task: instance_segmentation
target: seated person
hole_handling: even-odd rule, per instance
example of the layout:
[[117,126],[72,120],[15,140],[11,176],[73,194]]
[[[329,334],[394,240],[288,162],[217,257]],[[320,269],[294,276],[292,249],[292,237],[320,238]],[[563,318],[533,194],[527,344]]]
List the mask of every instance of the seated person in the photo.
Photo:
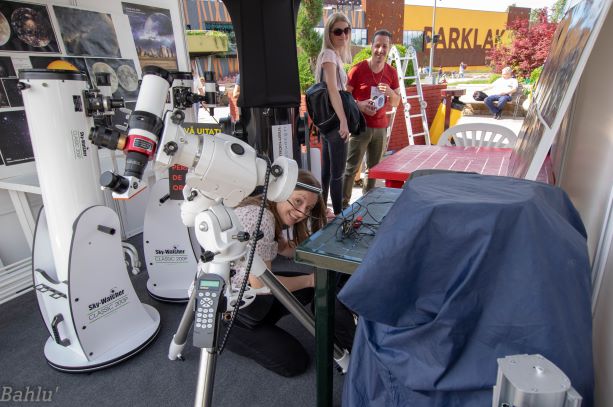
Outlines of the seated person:
[[[495,119],[502,119],[502,111],[506,103],[512,99],[512,95],[518,89],[518,83],[516,79],[512,77],[512,71],[510,67],[505,67],[502,71],[502,77],[498,78],[492,85],[484,90],[494,89],[493,90],[492,94],[487,97],[484,102],[493,115]],[[497,105],[493,104],[497,101]]]

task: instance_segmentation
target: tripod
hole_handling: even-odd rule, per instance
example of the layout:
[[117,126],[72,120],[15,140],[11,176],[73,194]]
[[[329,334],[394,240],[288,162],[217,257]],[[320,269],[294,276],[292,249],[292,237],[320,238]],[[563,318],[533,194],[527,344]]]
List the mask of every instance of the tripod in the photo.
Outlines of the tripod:
[[[262,294],[263,289],[246,291],[244,298],[239,304],[230,282],[230,263],[246,255],[246,243],[237,239],[240,223],[233,210],[218,202],[207,209],[205,207],[211,202],[204,198],[192,205],[196,207],[200,206],[203,210],[195,216],[196,235],[198,242],[215,254],[211,261],[202,260],[199,262],[197,279],[206,274],[218,275],[225,283],[224,294],[228,309],[245,306],[251,303],[258,292]],[[258,255],[254,255],[251,273],[261,279],[265,286],[298,320],[311,334],[315,336],[315,321],[298,300],[278,280]],[[211,406],[217,354],[216,340],[212,340],[212,347],[201,348],[197,391],[194,406]],[[181,353],[186,341],[189,330],[194,321],[197,291],[196,286],[191,295],[169,349],[169,359],[182,358]],[[350,354],[334,344],[334,358],[343,374],[347,371]],[[218,338],[221,315],[225,310],[218,309],[213,318],[214,339]]]

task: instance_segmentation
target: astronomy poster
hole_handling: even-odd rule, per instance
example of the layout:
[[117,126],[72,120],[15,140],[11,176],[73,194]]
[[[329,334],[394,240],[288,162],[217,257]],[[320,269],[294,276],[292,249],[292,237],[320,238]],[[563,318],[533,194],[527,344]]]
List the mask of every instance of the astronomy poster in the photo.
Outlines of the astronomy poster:
[[73,70],[81,71],[87,74],[87,69],[84,58],[64,57],[60,56],[56,57],[52,56],[30,56],[31,67],[36,69]]
[[113,98],[122,98],[126,101],[135,101],[138,96],[138,84],[139,78],[133,60],[129,59],[110,59],[88,58],[86,62],[92,81],[95,81],[95,73],[110,73],[111,89]]
[[173,28],[169,9],[164,9],[128,3],[122,3],[124,13],[128,16],[134,41],[141,67],[149,65],[154,65],[166,69],[177,69],[176,49]]
[[1,81],[9,103],[11,107],[23,107],[24,105],[20,90],[18,88],[18,78],[2,78]]
[[593,0],[580,2],[570,9],[559,23],[553,38],[551,48],[538,82],[535,95],[535,100],[540,108],[540,113],[547,125],[551,128],[558,113],[565,114],[559,110],[580,60],[585,51],[590,36],[597,35],[594,31],[605,6],[606,0]]
[[5,56],[1,56],[0,59],[0,78],[9,77],[15,77],[17,76],[10,57]]
[[40,56],[31,56],[29,57],[32,68],[39,69],[52,69],[75,70],[83,72],[89,77],[87,66],[84,58],[68,57]]
[[10,57],[1,56],[0,59],[0,108],[17,107],[23,107],[23,100],[20,92],[17,87],[18,79]]
[[58,53],[59,49],[58,44],[52,26],[47,9],[44,5],[9,1],[0,1],[0,51],[20,51],[35,52]]
[[7,166],[32,161],[34,160],[34,156],[28,129],[25,112],[23,109],[16,111],[5,111],[0,113],[0,154],[3,158],[4,162]]
[[[12,77],[16,78],[16,74],[10,57],[6,57],[2,56],[0,59],[0,82],[6,78]],[[10,107],[8,96],[4,88],[4,86],[0,86],[0,108],[6,108]]]
[[60,33],[68,55],[78,56],[101,57],[121,58],[121,55],[116,33],[112,20],[111,15],[103,13],[58,6],[54,6],[54,11],[60,27]]
[[0,89],[0,108],[9,108],[10,106],[7,94],[6,93],[3,86],[1,86]]

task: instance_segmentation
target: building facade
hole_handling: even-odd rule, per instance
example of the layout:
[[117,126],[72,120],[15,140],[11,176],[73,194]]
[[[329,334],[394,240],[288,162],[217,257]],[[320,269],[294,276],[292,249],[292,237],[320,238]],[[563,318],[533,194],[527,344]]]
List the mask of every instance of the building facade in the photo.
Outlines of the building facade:
[[[509,7],[508,12],[500,12],[469,10],[451,8],[437,7],[434,32],[440,37],[435,49],[433,67],[458,67],[461,61],[472,67],[482,67],[487,65],[486,52],[494,47],[498,41],[506,41],[509,34],[506,29],[507,25],[516,18],[529,19],[530,8]],[[422,67],[429,63],[430,47],[430,40],[432,32],[433,7],[406,5],[404,9],[403,40],[404,45],[413,45],[418,52],[418,61]]]
[[[439,39],[435,49],[433,66],[438,66],[456,68],[462,62],[473,68],[486,66],[486,52],[494,47],[497,41],[504,41],[508,38],[507,25],[516,18],[529,19],[530,8],[509,7],[508,12],[496,12],[436,7],[435,33]],[[366,47],[375,31],[384,28],[392,32],[392,42],[413,46],[418,52],[418,60],[421,67],[429,64],[430,50],[430,42],[432,31],[433,7],[427,6],[405,5],[403,0],[324,0],[323,17],[317,30],[321,33],[329,15],[339,10],[347,15],[352,26],[352,43]],[[214,70],[221,81],[228,80],[238,73],[238,62],[233,30],[229,15],[221,0],[182,0],[185,13],[185,21],[188,28],[196,30],[215,30],[227,33],[230,40],[230,48],[226,54],[218,54],[212,57],[204,55],[192,55],[193,68],[197,71]]]

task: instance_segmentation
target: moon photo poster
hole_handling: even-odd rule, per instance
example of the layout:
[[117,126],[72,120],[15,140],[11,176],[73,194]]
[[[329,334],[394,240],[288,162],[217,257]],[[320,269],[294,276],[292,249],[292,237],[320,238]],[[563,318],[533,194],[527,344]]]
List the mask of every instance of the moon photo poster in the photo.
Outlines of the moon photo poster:
[[170,11],[166,9],[159,8],[129,3],[122,3],[123,11],[128,17],[132,33],[141,67],[149,65],[154,65],[166,69],[177,69],[177,58],[174,34]]
[[0,51],[14,51],[58,53],[59,49],[46,5],[8,1],[3,1],[0,1]]
[[95,77],[97,73],[107,73],[110,75],[111,87],[111,91],[114,98],[122,98],[126,101],[135,101],[138,96],[138,92],[139,78],[133,60],[129,59],[114,59],[86,58],[86,64],[93,82],[95,85]]

